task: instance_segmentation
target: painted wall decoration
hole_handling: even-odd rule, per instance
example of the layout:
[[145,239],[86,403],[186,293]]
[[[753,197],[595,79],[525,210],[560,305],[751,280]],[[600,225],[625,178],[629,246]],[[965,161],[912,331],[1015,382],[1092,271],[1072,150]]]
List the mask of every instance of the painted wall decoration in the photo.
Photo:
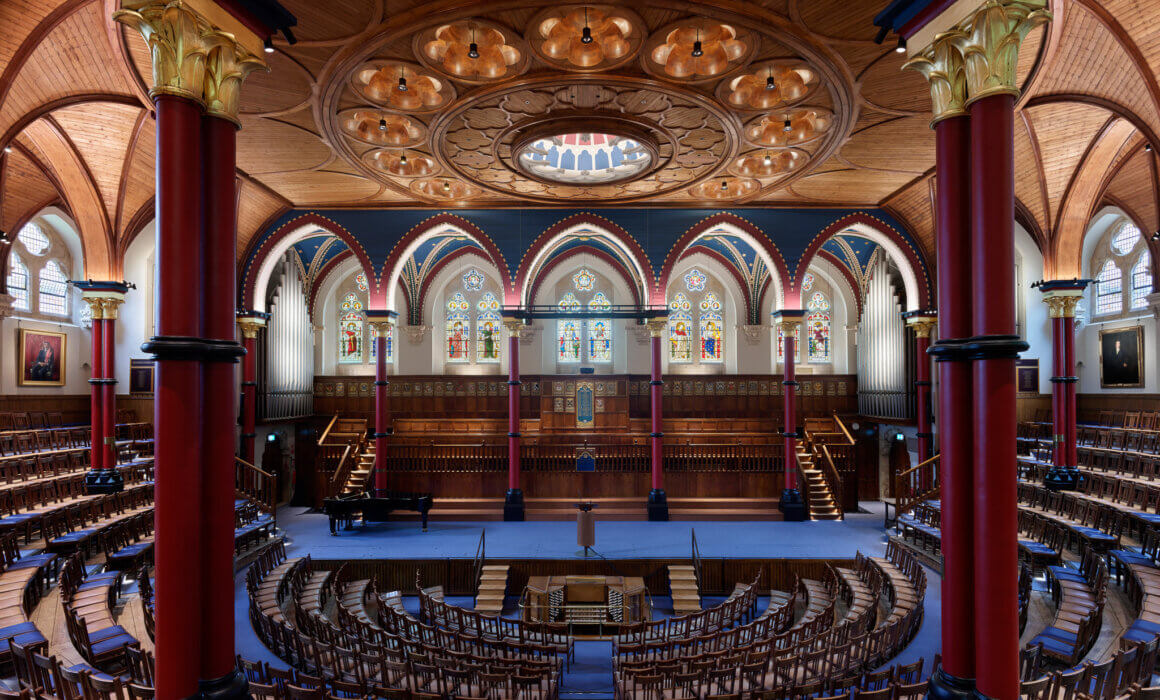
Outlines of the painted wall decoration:
[[22,386],[63,386],[65,382],[66,342],[68,337],[63,333],[51,332],[20,328],[18,332],[18,371],[17,376],[18,384]]

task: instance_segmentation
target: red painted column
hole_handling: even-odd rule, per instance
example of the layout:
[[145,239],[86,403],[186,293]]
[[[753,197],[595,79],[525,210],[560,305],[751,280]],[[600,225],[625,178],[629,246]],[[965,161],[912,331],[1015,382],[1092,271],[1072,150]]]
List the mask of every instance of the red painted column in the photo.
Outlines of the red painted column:
[[102,357],[104,350],[103,335],[104,331],[103,316],[103,299],[88,299],[92,308],[91,342],[92,346],[90,385],[91,389],[90,411],[91,437],[90,469],[97,470],[104,468],[104,458],[105,454],[103,441],[104,429],[103,393],[104,365]]
[[650,406],[651,428],[650,441],[651,463],[651,488],[648,498],[648,516],[650,521],[667,521],[669,517],[666,494],[664,488],[663,459],[663,390],[662,369],[662,337],[667,329],[667,318],[648,320],[650,336]]
[[367,315],[374,338],[376,359],[375,404],[375,425],[374,496],[384,495],[389,489],[389,474],[385,465],[386,459],[387,441],[390,434],[390,423],[387,364],[387,359],[390,352],[388,345],[391,337],[394,312],[382,311],[368,311]]
[[936,123],[936,211],[937,300],[940,338],[929,351],[936,359],[939,377],[938,414],[940,461],[942,548],[944,571],[941,581],[942,607],[942,665],[939,677],[950,687],[972,686],[975,677],[974,514],[972,390],[970,364],[959,349],[962,342],[972,334],[971,316],[972,296],[969,292],[971,269],[969,152],[970,126],[967,116],[951,116]]
[[[915,311],[904,314],[907,323],[914,331],[916,364],[915,383],[918,463],[924,463],[934,455],[933,446],[931,394],[931,361],[928,354],[930,344],[931,332],[935,324],[935,315],[933,311]],[[923,480],[922,486],[925,490],[930,487],[928,472],[924,471],[920,474]]]
[[1013,94],[993,94],[971,102],[971,221],[972,257],[971,296],[988,302],[975,304],[972,313],[973,337],[966,347],[973,359],[974,423],[976,427],[974,462],[975,483],[975,587],[976,610],[985,614],[976,615],[977,690],[986,697],[1000,698],[1019,696],[1017,501],[1016,486],[1016,410],[1015,362],[1019,352],[1028,346],[1015,334]]
[[115,328],[119,301],[105,298],[102,326],[102,345],[103,382],[100,386],[101,396],[103,459],[103,466],[107,469],[113,469],[117,466],[116,441],[116,406],[115,389],[116,385],[115,348]]
[[157,334],[144,348],[156,356],[155,430],[155,517],[156,695],[160,698],[185,698],[198,691],[201,668],[201,634],[206,605],[203,584],[202,542],[206,534],[203,507],[203,440],[202,297],[198,292],[203,283],[201,106],[192,100],[165,93],[155,96],[156,114]]
[[804,503],[797,487],[797,470],[798,466],[796,450],[797,429],[796,400],[797,391],[796,370],[796,340],[804,313],[800,310],[782,310],[776,312],[777,322],[784,336],[784,353],[783,376],[784,398],[784,426],[783,435],[784,439],[785,487],[778,506],[786,520],[804,520],[808,518],[808,504]]
[[243,460],[253,464],[255,457],[256,419],[256,393],[257,381],[256,370],[257,336],[266,323],[268,314],[249,310],[239,315],[237,321],[242,332],[245,354],[242,359],[241,411],[241,420],[242,428],[239,453]]
[[505,521],[523,521],[525,517],[525,507],[521,484],[520,445],[520,404],[521,386],[519,360],[519,339],[525,325],[518,319],[504,318],[504,324],[508,332],[508,362],[509,374],[508,385],[509,389],[508,444],[508,459],[509,465],[508,488],[505,494],[504,517]]
[[1037,285],[1044,295],[1044,302],[1048,305],[1053,334],[1052,349],[1053,362],[1052,373],[1052,424],[1053,467],[1045,478],[1045,485],[1054,489],[1075,489],[1078,481],[1077,461],[1075,395],[1078,378],[1075,374],[1075,345],[1074,322],[1075,307],[1082,298],[1083,291],[1090,280],[1076,280],[1043,281]]
[[201,578],[204,601],[200,636],[201,650],[200,677],[203,690],[245,687],[235,668],[233,595],[235,471],[234,456],[236,364],[243,351],[236,338],[236,222],[237,218],[236,123],[220,114],[208,113],[200,120],[203,143],[204,259],[202,294],[204,343],[208,346],[203,367],[205,387],[202,428],[202,517],[204,525]]

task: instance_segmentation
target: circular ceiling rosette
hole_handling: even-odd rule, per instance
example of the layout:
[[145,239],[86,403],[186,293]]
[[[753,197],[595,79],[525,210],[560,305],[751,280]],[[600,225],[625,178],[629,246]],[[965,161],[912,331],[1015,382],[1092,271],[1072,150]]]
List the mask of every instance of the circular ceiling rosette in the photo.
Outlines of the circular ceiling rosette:
[[512,77],[523,72],[528,65],[528,56],[519,35],[494,23],[478,19],[469,19],[442,25],[418,34],[414,38],[414,52],[424,64],[450,77],[471,83],[485,83]]
[[427,135],[427,129],[421,122],[405,115],[391,113],[369,108],[351,108],[338,113],[338,122],[344,134],[365,143],[381,147],[398,148],[413,147],[423,142]]
[[832,112],[820,107],[801,107],[773,113],[755,118],[744,127],[744,138],[755,145],[765,147],[779,147],[794,146],[809,143],[825,135],[833,124]]
[[750,66],[742,74],[722,82],[717,91],[719,99],[732,107],[741,110],[767,111],[791,106],[806,98],[821,83],[819,74],[803,61],[793,59],[766,62]]
[[698,82],[719,77],[746,64],[756,49],[757,37],[735,26],[707,18],[691,18],[670,24],[655,33],[646,44],[643,63],[646,71],[663,78],[686,82]]
[[756,180],[751,178],[727,177],[710,178],[689,189],[689,193],[695,197],[716,200],[735,200],[756,193],[762,185]]
[[458,179],[441,177],[414,179],[410,186],[411,190],[423,196],[441,200],[462,200],[477,196],[480,192],[478,189]]
[[446,106],[455,99],[455,91],[450,82],[432,74],[417,66],[397,61],[373,60],[359,67],[351,74],[351,84],[355,91],[370,102],[395,110],[413,112],[424,112],[436,110]]
[[409,178],[424,177],[436,174],[440,169],[437,163],[428,155],[413,151],[392,149],[373,149],[362,156],[364,162],[377,170],[396,177]]
[[792,148],[756,150],[742,155],[732,162],[728,169],[731,174],[739,177],[765,179],[781,177],[801,169],[810,161],[808,153],[800,149]]
[[532,20],[527,31],[529,45],[541,60],[564,70],[606,70],[625,64],[638,53],[646,33],[642,20],[628,8],[602,5],[555,7],[544,11]]

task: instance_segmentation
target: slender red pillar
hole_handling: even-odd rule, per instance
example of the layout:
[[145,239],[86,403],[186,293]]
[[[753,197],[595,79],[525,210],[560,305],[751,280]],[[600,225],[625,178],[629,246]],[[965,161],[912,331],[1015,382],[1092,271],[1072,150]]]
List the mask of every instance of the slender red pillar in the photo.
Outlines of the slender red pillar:
[[804,520],[808,518],[808,504],[804,503],[801,495],[797,488],[797,467],[796,440],[799,436],[797,429],[796,400],[798,382],[796,380],[796,340],[804,314],[803,310],[783,310],[776,312],[777,322],[783,334],[784,352],[783,376],[784,400],[784,455],[785,487],[778,506],[786,520]]
[[934,128],[936,139],[936,214],[937,298],[940,339],[929,352],[936,357],[940,388],[938,399],[943,570],[942,580],[942,666],[939,677],[953,688],[972,688],[975,675],[974,520],[972,392],[970,365],[960,348],[962,341],[972,335],[970,280],[971,269],[969,152],[970,124],[967,116],[953,116],[938,121]]
[[523,521],[525,517],[525,508],[521,484],[520,445],[520,402],[521,386],[519,362],[519,341],[524,325],[519,319],[503,319],[508,332],[509,404],[508,431],[508,459],[509,463],[508,488],[505,495],[504,516],[505,521]]
[[97,470],[104,468],[104,418],[102,389],[104,376],[104,365],[102,357],[104,351],[103,334],[104,330],[103,317],[103,299],[89,299],[92,309],[92,321],[91,338],[92,350],[90,383],[91,387],[90,415],[91,437],[90,469]]
[[648,516],[650,521],[667,521],[669,517],[666,494],[664,488],[663,459],[663,393],[662,366],[662,337],[667,328],[667,318],[648,320],[650,336],[650,405],[651,427],[650,441],[651,455],[651,488],[648,498]]
[[975,582],[976,610],[985,613],[976,615],[977,692],[996,699],[1019,696],[1017,501],[1016,486],[1016,411],[1015,362],[1019,352],[1028,346],[1015,333],[1013,95],[997,93],[974,101],[969,107],[971,125],[972,297],[988,302],[975,304],[972,313],[973,336],[966,348],[973,358],[974,423],[976,427],[974,462],[975,484]]
[[242,331],[245,354],[242,359],[241,416],[242,429],[239,453],[243,460],[253,464],[255,457],[256,419],[256,368],[257,336],[261,329],[265,326],[268,315],[257,311],[248,311],[238,315],[238,324]]
[[1075,344],[1074,321],[1075,307],[1082,298],[1083,291],[1090,280],[1076,280],[1043,281],[1039,287],[1049,308],[1053,337],[1052,416],[1053,420],[1052,443],[1053,449],[1052,459],[1053,467],[1045,478],[1045,485],[1055,489],[1074,489],[1078,483],[1076,433],[1075,395],[1078,378],[1075,374]]
[[201,661],[200,675],[202,690],[219,692],[239,686],[244,694],[245,683],[235,669],[233,593],[235,472],[234,455],[236,363],[243,351],[237,340],[235,301],[236,222],[237,218],[236,123],[220,115],[211,113],[202,117],[204,218],[203,319],[203,337],[208,349],[203,366],[205,394],[202,428],[203,538],[201,581],[205,609],[200,619]]
[[203,446],[202,297],[203,271],[201,171],[202,167],[201,106],[192,100],[165,93],[155,96],[156,113],[157,335],[143,348],[156,356],[155,428],[155,518],[156,696],[160,698],[185,698],[198,691],[201,668],[201,630],[206,608],[203,581],[202,543],[205,532],[202,466]]
[[375,441],[374,480],[374,496],[384,495],[389,489],[389,473],[385,467],[387,443],[390,432],[389,395],[389,383],[387,371],[387,359],[391,351],[389,347],[392,333],[392,326],[396,313],[388,311],[368,311],[367,315],[374,337],[376,358],[375,403],[375,431],[373,436]]
[[[913,329],[915,336],[915,355],[916,359],[915,386],[918,459],[919,463],[925,462],[933,456],[932,410],[931,403],[931,362],[928,352],[930,346],[931,332],[935,324],[935,316],[933,311],[915,311],[904,314],[907,324]],[[924,490],[931,486],[927,476],[928,472],[924,471],[921,475],[923,479],[922,486]]]
[[119,300],[105,298],[103,318],[100,322],[103,327],[101,340],[103,345],[102,357],[103,371],[103,381],[101,385],[102,439],[104,456],[102,464],[105,469],[113,469],[117,466],[116,441],[116,406],[115,389],[116,385],[115,348],[115,329]]

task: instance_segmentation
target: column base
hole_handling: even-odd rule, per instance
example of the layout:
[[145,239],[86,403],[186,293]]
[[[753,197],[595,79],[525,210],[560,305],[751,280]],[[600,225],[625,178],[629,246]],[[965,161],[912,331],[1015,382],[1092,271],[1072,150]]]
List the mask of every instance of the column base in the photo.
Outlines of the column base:
[[86,474],[85,481],[86,494],[91,495],[116,493],[124,490],[124,481],[122,475],[115,469],[92,469]]
[[525,505],[522,490],[518,489],[510,489],[505,493],[504,514],[504,521],[525,521]]
[[199,682],[199,693],[195,696],[201,700],[241,700],[248,697],[248,683],[245,677],[241,672],[234,670],[222,677],[210,680],[203,680]]
[[806,506],[799,491],[795,489],[784,489],[778,504],[778,509],[783,515],[784,521],[798,522],[808,520],[808,514]]
[[940,665],[934,671],[929,680],[927,696],[927,700],[972,700],[983,697],[977,694],[974,679],[959,678],[945,673]]
[[662,489],[651,489],[648,496],[647,513],[649,521],[669,521],[669,513],[666,492]]
[[1074,490],[1078,488],[1079,474],[1077,467],[1067,466],[1054,466],[1044,478],[1044,484],[1046,488],[1053,491]]

